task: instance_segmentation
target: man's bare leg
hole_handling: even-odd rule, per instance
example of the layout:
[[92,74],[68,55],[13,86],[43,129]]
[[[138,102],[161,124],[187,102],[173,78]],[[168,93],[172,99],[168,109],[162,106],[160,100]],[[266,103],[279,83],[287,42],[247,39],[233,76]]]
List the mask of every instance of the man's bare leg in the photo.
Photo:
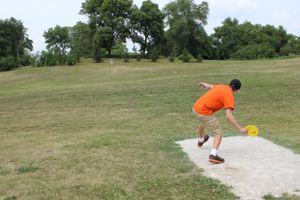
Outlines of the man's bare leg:
[[214,149],[218,150],[222,140],[222,135],[218,134],[215,134],[213,142],[213,149]]
[[200,125],[198,129],[199,134],[198,143],[198,147],[202,147],[203,144],[208,141],[209,137],[208,135],[205,135],[204,130],[205,130],[203,126]]
[[216,163],[216,164],[223,163],[224,161],[224,159],[218,156],[218,150],[222,140],[222,135],[220,134],[215,134],[213,144],[213,148],[209,157],[209,162]]
[[204,136],[204,127],[200,125],[198,129],[199,134],[199,138],[203,138]]

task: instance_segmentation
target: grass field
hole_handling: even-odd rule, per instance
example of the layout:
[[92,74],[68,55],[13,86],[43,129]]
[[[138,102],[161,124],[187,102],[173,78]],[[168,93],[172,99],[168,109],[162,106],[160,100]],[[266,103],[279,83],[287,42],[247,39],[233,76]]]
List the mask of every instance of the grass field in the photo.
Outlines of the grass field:
[[[106,63],[97,64],[86,61],[73,67],[67,66],[36,68],[28,67],[0,73],[0,199],[63,199],[67,200],[72,199],[174,199],[184,200],[191,199],[212,200],[216,199],[225,200],[236,199],[228,187],[215,180],[203,176],[200,169],[193,165],[174,141],[197,137],[197,118],[191,114],[192,105],[205,90],[197,88],[197,84],[200,80],[212,83],[226,83],[236,77],[242,81],[242,90],[236,97],[235,117],[242,125],[255,124],[260,128],[262,137],[300,153],[300,58],[294,59],[249,61],[245,62],[233,61],[205,61],[201,63],[171,63],[166,60],[160,60],[156,63],[146,61],[125,63],[116,60],[113,65]],[[240,134],[226,122],[224,111],[217,114],[227,136]],[[300,199],[299,197],[287,195],[277,198],[267,195],[266,199]]]

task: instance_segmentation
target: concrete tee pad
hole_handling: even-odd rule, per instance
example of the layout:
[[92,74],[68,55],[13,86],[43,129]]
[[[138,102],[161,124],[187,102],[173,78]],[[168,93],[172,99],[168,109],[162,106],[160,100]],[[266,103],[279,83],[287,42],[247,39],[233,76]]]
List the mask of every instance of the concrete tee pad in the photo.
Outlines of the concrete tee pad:
[[208,142],[204,144],[202,148],[197,147],[197,139],[189,139],[176,142],[196,165],[204,170],[204,175],[218,180],[227,185],[232,187],[232,192],[243,200],[256,200],[263,199],[263,195],[271,194],[274,196],[280,196],[284,193],[295,194],[300,196],[300,156],[287,149],[273,143],[260,137],[249,137],[238,136],[234,137],[224,137],[219,150],[219,155],[225,159],[225,163],[221,164],[213,164],[208,162],[208,158],[212,146],[213,138],[211,137]]

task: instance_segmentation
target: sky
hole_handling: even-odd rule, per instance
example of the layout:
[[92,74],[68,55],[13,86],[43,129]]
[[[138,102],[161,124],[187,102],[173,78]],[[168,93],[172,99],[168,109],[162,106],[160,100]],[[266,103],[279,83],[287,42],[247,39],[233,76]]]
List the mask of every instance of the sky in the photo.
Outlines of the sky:
[[[209,7],[208,23],[205,27],[208,34],[213,33],[215,27],[221,26],[225,18],[229,17],[238,19],[240,23],[248,21],[254,24],[259,24],[264,25],[268,24],[276,26],[282,25],[288,33],[300,36],[300,11],[299,13],[300,4],[300,0],[215,0],[207,0]],[[45,48],[43,33],[49,29],[57,25],[64,26],[73,26],[79,21],[85,22],[89,21],[87,17],[79,14],[81,8],[81,4],[86,0],[4,0],[0,0],[0,19],[7,19],[11,17],[21,20],[26,28],[30,39],[33,40],[34,52],[44,50]],[[161,9],[172,0],[152,0],[152,2],[157,3]],[[144,0],[133,0],[134,4],[140,7]],[[203,0],[194,0],[195,3],[201,3]]]

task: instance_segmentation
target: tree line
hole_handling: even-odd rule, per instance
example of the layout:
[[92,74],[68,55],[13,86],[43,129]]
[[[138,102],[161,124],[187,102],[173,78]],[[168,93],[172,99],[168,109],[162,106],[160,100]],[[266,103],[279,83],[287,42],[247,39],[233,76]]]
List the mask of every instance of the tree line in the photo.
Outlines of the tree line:
[[28,65],[32,62],[32,58],[30,53],[33,49],[32,40],[29,39],[26,28],[24,27],[22,22],[13,18],[9,19],[3,20],[0,19],[0,71],[5,71],[19,66],[23,66]]
[[[132,0],[87,0],[81,5],[80,14],[88,17],[88,23],[78,22],[72,27],[58,25],[45,31],[43,35],[48,48],[33,57],[30,53],[32,49],[32,43],[27,34],[22,22],[13,18],[0,21],[0,70],[5,70],[22,65],[33,64],[40,66],[48,66],[68,64],[72,65],[80,61],[80,57],[92,57],[96,62],[100,62],[105,57],[124,57],[126,62],[131,56],[137,59],[148,58],[155,62],[161,56],[169,57],[170,61],[174,61],[176,57],[186,62],[193,58],[199,61],[203,59],[215,59],[219,60],[230,59],[249,59],[272,58],[282,56],[296,55],[300,53],[300,37],[290,34],[281,26],[263,25],[246,22],[240,23],[236,18],[226,18],[220,26],[215,28],[211,35],[207,34],[204,27],[207,23],[209,8],[208,2],[204,1],[198,4],[191,0],[175,0],[169,3],[161,10],[158,5],[149,0],[145,0],[140,7],[134,5]],[[130,39],[134,44],[133,52],[129,53],[125,43]]]

